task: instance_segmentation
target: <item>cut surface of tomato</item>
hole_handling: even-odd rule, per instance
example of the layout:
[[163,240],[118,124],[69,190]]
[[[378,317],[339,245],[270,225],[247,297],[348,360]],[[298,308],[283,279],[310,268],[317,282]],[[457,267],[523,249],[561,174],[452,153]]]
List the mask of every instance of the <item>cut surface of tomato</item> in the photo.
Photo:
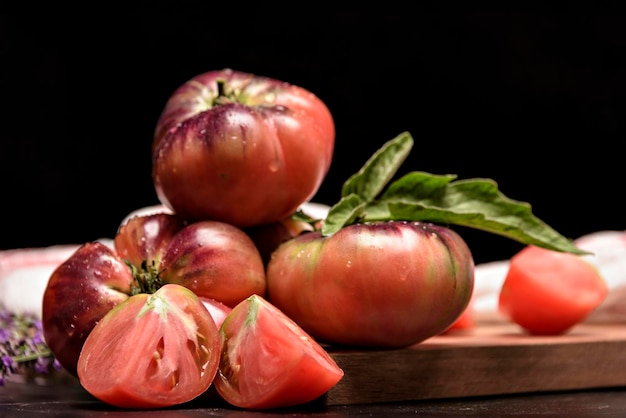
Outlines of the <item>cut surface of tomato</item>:
[[323,348],[280,310],[258,295],[253,295],[236,306],[225,319],[220,330],[222,341],[222,353],[219,370],[215,382],[215,387],[224,400],[234,406],[249,409],[266,409],[293,406],[309,402],[321,396],[338,383],[343,376],[343,371]]
[[608,286],[596,268],[580,256],[569,253],[562,253],[528,245],[511,259],[509,268],[499,296],[499,311],[532,334],[554,335],[563,333],[586,318],[608,295]]
[[167,284],[153,294],[139,294],[131,297],[111,310],[94,328],[86,340],[78,362],[78,376],[81,384],[91,394],[105,403],[124,408],[155,408],[172,406],[192,400],[206,391],[210,386],[216,374],[220,355],[220,342],[218,328],[206,308],[194,293],[180,285]]

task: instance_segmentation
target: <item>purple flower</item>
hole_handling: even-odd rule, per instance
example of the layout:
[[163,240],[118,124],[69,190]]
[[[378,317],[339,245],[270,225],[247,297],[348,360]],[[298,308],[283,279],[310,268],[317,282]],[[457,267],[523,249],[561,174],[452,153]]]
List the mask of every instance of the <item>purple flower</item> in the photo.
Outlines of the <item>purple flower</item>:
[[15,362],[11,356],[7,355],[2,355],[0,359],[2,364],[3,368],[8,371],[14,371],[16,367],[16,366]]
[[57,371],[62,368],[47,346],[43,337],[41,320],[32,314],[20,314],[12,313],[0,306],[0,387],[5,385],[7,377],[23,369],[30,369],[40,374],[49,373],[51,364]]
[[49,369],[49,365],[50,359],[48,358],[39,357],[35,363],[34,366],[36,372],[40,374],[44,374],[48,373]]
[[32,338],[32,344],[35,346],[37,346],[44,343],[44,341],[43,337],[41,333],[38,332],[34,334],[34,335]]

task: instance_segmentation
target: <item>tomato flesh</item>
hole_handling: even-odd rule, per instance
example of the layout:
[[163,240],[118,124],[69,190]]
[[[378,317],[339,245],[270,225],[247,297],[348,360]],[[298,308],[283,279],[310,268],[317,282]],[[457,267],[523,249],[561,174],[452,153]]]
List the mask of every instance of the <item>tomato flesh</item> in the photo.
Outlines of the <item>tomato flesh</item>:
[[222,341],[222,354],[218,373],[215,382],[215,386],[219,394],[230,404],[238,407],[250,409],[268,409],[299,405],[313,400],[321,396],[338,383],[343,376],[343,371],[323,348],[280,310],[258,295],[253,295],[235,307],[224,321],[220,330]]
[[131,297],[108,312],[87,337],[78,361],[78,376],[81,384],[92,395],[106,403],[123,408],[156,408],[172,406],[192,400],[206,391],[210,386],[216,374],[220,355],[220,342],[218,329],[206,308],[194,293],[180,285],[167,284],[153,294],[139,294]]
[[563,333],[586,318],[608,295],[608,286],[595,267],[577,255],[553,251],[529,245],[513,257],[499,296],[499,311],[532,334],[554,335]]

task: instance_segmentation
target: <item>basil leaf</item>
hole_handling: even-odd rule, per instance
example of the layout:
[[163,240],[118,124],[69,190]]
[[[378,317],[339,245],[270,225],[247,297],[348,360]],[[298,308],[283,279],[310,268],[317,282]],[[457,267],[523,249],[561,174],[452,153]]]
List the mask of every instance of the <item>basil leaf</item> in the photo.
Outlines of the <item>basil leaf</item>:
[[363,200],[368,202],[373,200],[383,189],[393,177],[408,155],[413,145],[413,138],[408,132],[404,132],[386,143],[377,151],[372,156],[360,170],[346,181],[343,186],[341,196],[345,197],[351,194],[355,194]]
[[414,171],[387,185],[406,158],[413,145],[413,138],[406,131],[384,144],[366,163],[359,172],[349,178],[343,185],[341,200],[331,208],[323,223],[322,235],[331,235],[346,226],[359,222],[387,221],[394,220],[418,221],[465,226],[500,235],[527,245],[534,245],[549,249],[582,255],[589,253],[577,248],[575,244],[535,216],[529,203],[513,200],[501,193],[495,181],[487,179],[456,180],[456,175],[435,175],[424,172]]
[[[490,179],[479,179],[461,180],[442,186],[442,176],[429,177],[428,173],[411,173],[390,186],[388,190],[377,203],[378,213],[365,208],[363,221],[372,221],[374,216],[397,220],[420,221],[466,226],[503,236],[525,244],[530,244],[553,250],[571,252],[577,254],[587,254],[534,215],[530,204],[510,199],[499,191],[496,182]],[[386,206],[389,212],[385,215],[380,208]]]
[[361,199],[357,194],[351,194],[342,198],[339,202],[330,208],[328,213],[323,223],[321,231],[323,235],[331,235],[339,230],[343,227],[354,223],[357,221],[358,217],[367,203]]

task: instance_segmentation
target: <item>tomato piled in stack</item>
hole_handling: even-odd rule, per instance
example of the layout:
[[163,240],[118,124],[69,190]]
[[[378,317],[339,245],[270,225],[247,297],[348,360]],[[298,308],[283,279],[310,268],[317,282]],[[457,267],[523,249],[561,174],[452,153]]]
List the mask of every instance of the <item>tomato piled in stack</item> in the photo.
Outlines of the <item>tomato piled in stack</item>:
[[151,149],[155,191],[167,212],[133,217],[118,228],[112,248],[96,242],[84,244],[51,274],[43,299],[42,320],[46,342],[64,368],[79,378],[86,390],[103,401],[124,408],[166,407],[191,401],[214,387],[224,401],[239,408],[264,409],[297,405],[314,400],[336,385],[345,374],[323,347],[337,345],[370,348],[399,348],[416,344],[449,328],[466,310],[473,290],[474,266],[471,251],[459,234],[447,227],[452,224],[474,227],[554,251],[583,254],[568,240],[533,216],[529,205],[506,198],[489,179],[455,181],[455,177],[412,172],[389,184],[414,144],[408,132],[386,142],[342,188],[340,201],[320,220],[298,210],[316,194],[330,167],[335,141],[334,121],[328,108],[314,93],[281,81],[226,69],[198,75],[173,92],[158,120]]

